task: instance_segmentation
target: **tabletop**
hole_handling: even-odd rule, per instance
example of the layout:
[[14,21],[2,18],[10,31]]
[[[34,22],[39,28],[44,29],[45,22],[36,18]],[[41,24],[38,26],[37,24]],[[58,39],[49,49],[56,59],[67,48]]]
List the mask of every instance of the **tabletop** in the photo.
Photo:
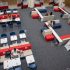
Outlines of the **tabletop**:
[[70,39],[64,47],[67,49],[65,50],[69,51],[70,49]]
[[3,65],[4,69],[8,69],[13,67],[16,66],[20,66],[21,65],[21,61],[20,58],[17,58],[13,59],[8,59],[3,62]]
[[15,21],[20,21],[20,20],[19,16],[18,18],[15,18]]
[[11,41],[13,41],[17,40],[17,35],[14,35],[10,36]]
[[26,38],[26,34],[25,33],[21,33],[20,35],[19,33],[19,36],[22,40],[22,38]]
[[34,56],[32,55],[27,56],[25,57],[26,59],[27,64],[29,64],[35,62]]
[[9,42],[7,40],[7,38],[1,38],[1,44]]
[[30,48],[29,50],[25,50],[24,53],[25,58],[27,56],[32,55],[32,50]]

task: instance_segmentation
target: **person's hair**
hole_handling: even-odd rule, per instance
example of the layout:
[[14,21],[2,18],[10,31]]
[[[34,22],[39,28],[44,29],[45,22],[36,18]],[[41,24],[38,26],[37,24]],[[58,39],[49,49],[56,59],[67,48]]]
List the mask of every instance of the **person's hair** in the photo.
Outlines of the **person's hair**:
[[16,48],[14,48],[14,51],[16,51]]

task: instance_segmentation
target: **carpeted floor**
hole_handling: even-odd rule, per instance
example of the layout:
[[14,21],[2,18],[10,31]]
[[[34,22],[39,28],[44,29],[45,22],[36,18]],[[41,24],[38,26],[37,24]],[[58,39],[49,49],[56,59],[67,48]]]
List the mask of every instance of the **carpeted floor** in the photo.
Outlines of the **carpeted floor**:
[[[32,45],[32,48],[33,52],[37,65],[37,70],[67,70],[67,68],[70,68],[70,52],[67,52],[65,48],[64,47],[64,46],[59,47],[55,46],[54,45],[52,42],[46,42],[42,36],[40,32],[40,29],[43,28],[44,23],[39,20],[35,19],[32,19],[30,15],[30,11],[33,10],[29,8],[27,9],[19,9],[19,12],[21,16],[22,26],[21,30],[22,29],[26,29],[27,30],[26,35],[27,33],[28,42],[29,40]],[[56,30],[59,35],[62,35],[68,33],[66,34],[70,33],[69,30],[70,30],[70,26],[69,26],[65,23],[68,23],[66,21],[68,20],[64,20],[59,17],[60,15],[60,13],[52,13],[57,16],[54,18],[59,19],[61,20],[62,28],[63,29],[60,29]],[[27,67],[25,59],[23,60],[22,61],[22,68],[25,70],[29,70]],[[17,34],[20,29],[17,29],[17,27],[15,28],[14,26],[13,31],[15,31]],[[4,33],[6,33],[10,34],[8,33],[12,31],[12,30],[8,30]],[[1,70],[3,70],[3,66],[1,64],[0,69]],[[4,31],[0,31],[0,33],[2,32]]]

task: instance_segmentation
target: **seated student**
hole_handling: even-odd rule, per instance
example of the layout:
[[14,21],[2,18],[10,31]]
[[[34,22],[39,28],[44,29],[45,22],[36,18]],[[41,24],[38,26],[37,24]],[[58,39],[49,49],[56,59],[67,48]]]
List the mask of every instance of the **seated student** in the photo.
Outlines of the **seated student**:
[[11,57],[14,58],[18,57],[19,56],[18,52],[19,50],[15,48],[14,48],[11,53]]
[[6,11],[7,10],[4,10],[4,14],[7,14]]
[[11,51],[7,51],[5,54],[6,59],[7,58],[11,58]]
[[52,13],[54,12],[50,12],[50,15],[54,14]]

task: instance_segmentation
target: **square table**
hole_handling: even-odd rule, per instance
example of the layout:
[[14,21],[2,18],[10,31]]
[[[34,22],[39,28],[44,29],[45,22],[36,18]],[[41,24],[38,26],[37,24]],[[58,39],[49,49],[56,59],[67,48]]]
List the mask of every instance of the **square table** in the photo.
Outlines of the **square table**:
[[67,49],[65,50],[69,51],[70,49],[70,39],[64,47]]
[[18,13],[17,9],[16,11],[13,11],[13,13]]
[[25,57],[26,59],[27,64],[31,64],[31,63],[35,62],[34,56],[32,55],[27,56]]
[[4,69],[8,69],[16,66],[20,66],[21,65],[21,61],[20,58],[16,58],[14,59],[8,59],[3,62],[3,65]]
[[10,36],[11,41],[16,41],[17,39],[17,35],[14,35]]
[[7,41],[8,43],[7,38],[2,38],[0,39],[1,41],[0,40],[1,44],[7,43]]
[[20,18],[15,18],[15,21],[20,21]]
[[26,34],[24,33],[20,33],[22,34],[19,34],[20,39],[25,38],[26,38]]
[[8,14],[13,12],[10,11],[6,11]]
[[32,50],[30,49],[28,50],[26,50],[23,52],[25,57],[31,55],[32,55]]

